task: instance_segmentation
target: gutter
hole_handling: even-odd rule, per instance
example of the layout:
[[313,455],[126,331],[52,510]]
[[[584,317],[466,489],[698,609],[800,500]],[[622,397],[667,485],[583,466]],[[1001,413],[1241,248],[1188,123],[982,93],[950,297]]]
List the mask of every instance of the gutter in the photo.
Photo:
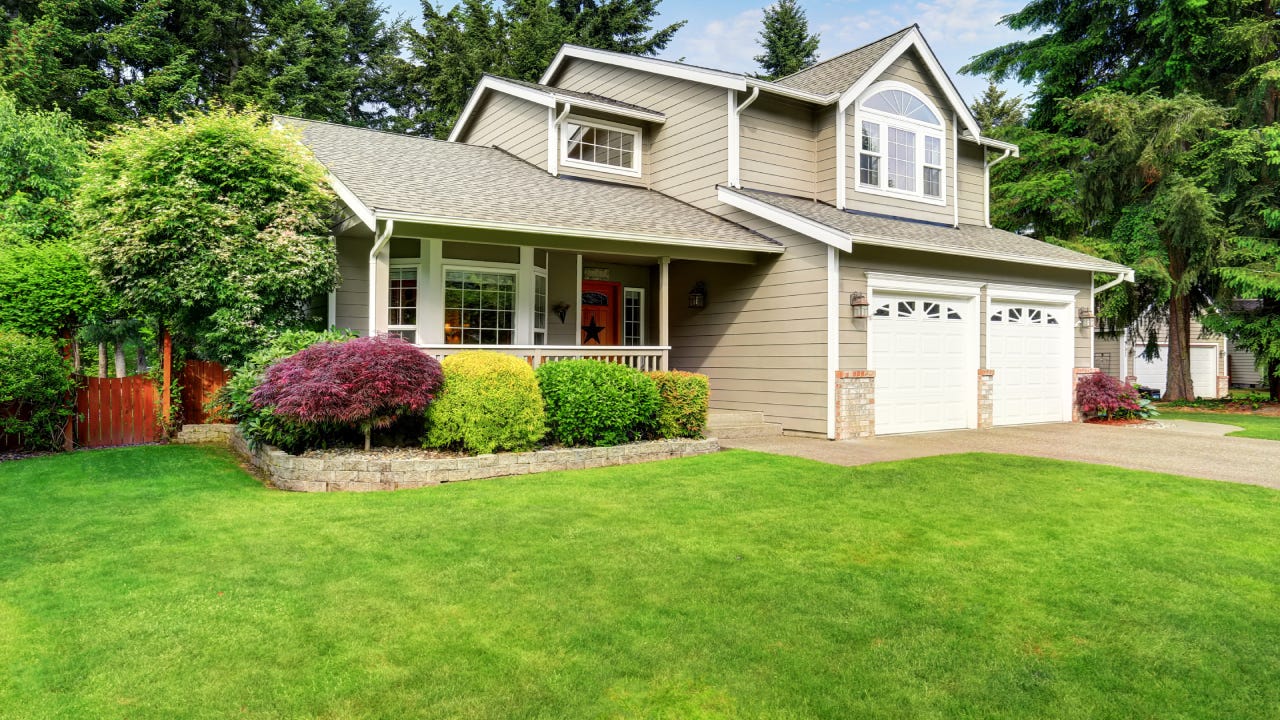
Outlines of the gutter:
[[990,213],[990,169],[1017,152],[1018,147],[1006,145],[1003,150],[1003,154],[994,160],[984,162],[984,213],[986,221],[986,227],[991,228]]
[[1131,269],[1127,269],[1120,273],[1116,279],[1098,287],[1093,288],[1093,293],[1099,293],[1112,288],[1124,282],[1135,282],[1135,272]]
[[374,243],[369,255],[369,335],[373,337],[376,333],[377,305],[376,300],[378,296],[377,289],[377,260],[378,256],[388,243],[391,237],[395,223],[395,219],[386,219],[382,234],[375,235]]

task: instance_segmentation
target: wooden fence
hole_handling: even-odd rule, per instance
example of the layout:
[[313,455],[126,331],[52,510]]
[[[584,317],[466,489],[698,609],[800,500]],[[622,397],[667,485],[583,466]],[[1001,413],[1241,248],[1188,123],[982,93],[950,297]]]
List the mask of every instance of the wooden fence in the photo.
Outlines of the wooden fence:
[[119,378],[85,377],[78,391],[76,407],[77,415],[75,432],[76,444],[81,447],[105,447],[156,442],[159,438],[160,430],[157,420],[158,394],[151,377],[141,375]]
[[198,360],[188,360],[183,369],[181,377],[181,397],[183,420],[184,424],[197,424],[213,422],[225,422],[225,419],[208,413],[205,408],[215,395],[230,379],[231,373],[218,363]]

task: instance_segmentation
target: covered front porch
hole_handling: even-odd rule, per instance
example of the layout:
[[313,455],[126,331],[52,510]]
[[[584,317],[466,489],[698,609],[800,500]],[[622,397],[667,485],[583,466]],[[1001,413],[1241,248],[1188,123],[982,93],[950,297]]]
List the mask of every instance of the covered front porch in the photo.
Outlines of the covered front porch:
[[654,244],[607,238],[591,238],[439,225],[394,218],[378,220],[378,234],[340,234],[336,242],[343,285],[329,297],[329,324],[364,334],[397,334],[438,358],[468,350],[492,350],[523,357],[533,366],[564,359],[587,358],[619,363],[644,371],[669,369],[671,302],[697,304],[706,291],[696,286],[672,288],[670,268],[673,260],[692,259],[747,264],[754,262],[752,254],[744,251]]

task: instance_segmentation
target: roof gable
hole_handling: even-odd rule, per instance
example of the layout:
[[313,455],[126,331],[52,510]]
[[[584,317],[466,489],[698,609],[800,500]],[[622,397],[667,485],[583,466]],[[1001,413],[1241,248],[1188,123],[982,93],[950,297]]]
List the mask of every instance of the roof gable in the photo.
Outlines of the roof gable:
[[476,86],[450,134],[449,141],[458,141],[469,126],[487,91],[500,92],[550,109],[558,102],[568,103],[583,108],[595,110],[634,119],[658,123],[665,123],[665,115],[660,112],[592,93],[577,92],[540,84],[489,75],[484,75]]
[[790,75],[777,79],[775,83],[816,94],[827,95],[842,93],[861,77],[905,35],[913,29],[913,25],[860,47],[820,62]]

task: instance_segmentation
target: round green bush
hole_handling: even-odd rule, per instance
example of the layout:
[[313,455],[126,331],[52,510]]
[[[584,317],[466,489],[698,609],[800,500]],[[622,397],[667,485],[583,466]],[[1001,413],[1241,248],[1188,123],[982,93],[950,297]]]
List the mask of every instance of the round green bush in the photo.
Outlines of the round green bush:
[[53,341],[34,338],[14,332],[0,331],[0,435],[19,436],[24,447],[31,449],[58,449],[66,422],[73,414],[73,392],[75,384],[71,377],[71,368]]
[[619,364],[590,360],[565,360],[545,364],[536,371],[545,403],[550,436],[563,445],[615,445],[642,438],[653,429],[661,400],[653,380],[636,370]]
[[654,381],[662,401],[656,418],[655,431],[659,438],[700,438],[706,426],[709,407],[709,379],[704,375],[677,370],[652,372],[647,375]]
[[541,393],[533,370],[524,359],[498,352],[468,351],[446,357],[441,363],[444,374],[444,390],[428,411],[428,430],[424,445],[435,448],[463,450],[476,455],[499,451],[528,451],[546,434],[546,421]]

